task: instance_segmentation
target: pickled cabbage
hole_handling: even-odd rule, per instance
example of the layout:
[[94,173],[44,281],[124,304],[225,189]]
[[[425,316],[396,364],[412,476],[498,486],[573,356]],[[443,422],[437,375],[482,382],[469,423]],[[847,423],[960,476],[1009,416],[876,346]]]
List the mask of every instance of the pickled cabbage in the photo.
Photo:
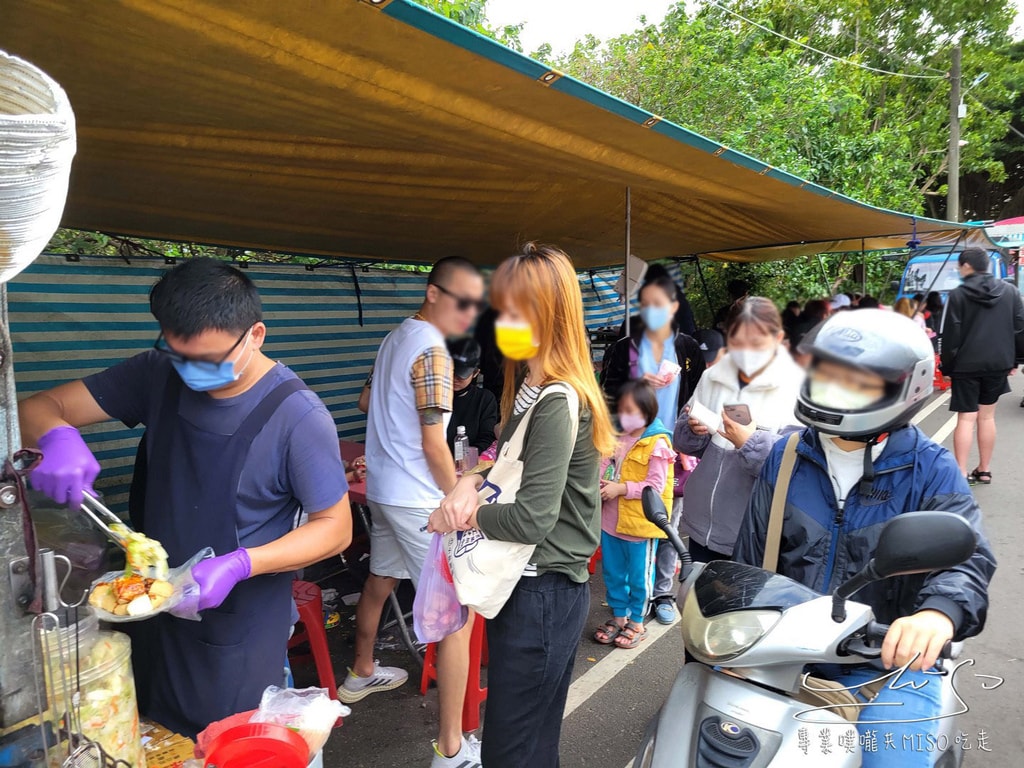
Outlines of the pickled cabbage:
[[142,574],[147,574],[150,568],[154,569],[153,577],[162,580],[167,578],[168,572],[168,555],[160,543],[147,537],[143,534],[132,530],[122,524],[111,524],[110,529],[124,540],[125,545],[127,570]]
[[[83,647],[81,661],[81,696],[80,701],[81,735],[99,744],[109,756],[126,761],[135,768],[144,768],[145,764],[131,663],[130,642],[127,636],[119,633],[102,632],[87,651]],[[65,660],[64,677],[57,677],[59,686],[66,678],[74,687],[79,676],[77,666],[71,658]],[[54,695],[55,703],[64,711],[71,711],[73,703],[65,698],[65,692],[49,686]]]
[[110,632],[93,646],[83,664],[83,668],[92,669],[107,665],[111,669],[93,683],[83,683],[81,706],[82,733],[87,738],[100,744],[108,755],[125,760],[134,766],[145,766],[142,746],[134,682],[130,660],[130,642],[126,636]]

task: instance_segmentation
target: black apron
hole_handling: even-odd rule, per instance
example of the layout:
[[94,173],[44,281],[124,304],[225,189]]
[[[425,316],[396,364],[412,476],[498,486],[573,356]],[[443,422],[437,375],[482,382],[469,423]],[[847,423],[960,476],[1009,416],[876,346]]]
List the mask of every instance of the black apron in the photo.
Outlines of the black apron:
[[[292,612],[291,573],[260,575],[237,584],[221,607],[202,612],[202,622],[183,620],[165,613],[147,621],[127,625],[133,642],[133,666],[141,714],[192,739],[211,723],[237,713],[257,708],[265,687],[282,684]],[[298,378],[281,382],[262,399],[231,436],[209,433],[179,417],[178,412],[183,383],[177,373],[170,373],[155,424],[148,424],[137,459],[131,497],[132,522],[137,528],[163,544],[172,566],[179,566],[205,547],[212,547],[218,557],[239,548],[236,513],[239,480],[253,440],[288,396],[306,387]],[[291,520],[270,534],[277,539],[291,529]]]

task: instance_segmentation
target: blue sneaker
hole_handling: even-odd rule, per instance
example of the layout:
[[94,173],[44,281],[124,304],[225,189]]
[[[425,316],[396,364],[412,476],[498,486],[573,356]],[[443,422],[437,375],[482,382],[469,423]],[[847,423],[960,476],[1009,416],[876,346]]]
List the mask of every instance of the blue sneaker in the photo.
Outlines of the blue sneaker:
[[677,615],[675,607],[671,600],[664,600],[655,604],[655,617],[658,622],[664,625],[671,625],[675,620]]

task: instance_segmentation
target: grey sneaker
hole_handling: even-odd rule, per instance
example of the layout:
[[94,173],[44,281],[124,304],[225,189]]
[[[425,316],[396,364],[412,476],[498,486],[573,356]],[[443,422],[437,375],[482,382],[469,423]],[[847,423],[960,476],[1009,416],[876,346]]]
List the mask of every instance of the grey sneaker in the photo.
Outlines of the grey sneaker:
[[449,757],[442,755],[438,749],[436,741],[433,742],[434,752],[431,768],[481,768],[481,743],[475,736],[471,735],[463,738],[459,752],[455,756]]
[[367,677],[359,677],[351,669],[342,686],[337,689],[339,700],[347,704],[355,703],[374,693],[393,690],[403,685],[408,680],[408,673],[400,668],[381,666],[379,662],[375,660],[373,674]]

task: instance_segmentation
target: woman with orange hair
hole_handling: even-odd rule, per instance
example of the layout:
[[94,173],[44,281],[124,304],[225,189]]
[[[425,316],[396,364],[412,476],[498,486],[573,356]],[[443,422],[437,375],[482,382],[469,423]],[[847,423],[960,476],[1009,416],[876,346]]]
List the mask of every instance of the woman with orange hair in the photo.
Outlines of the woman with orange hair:
[[[531,244],[499,266],[492,279],[491,302],[499,313],[495,328],[496,342],[506,361],[499,453],[527,413],[521,484],[513,503],[478,504],[482,476],[464,476],[429,520],[433,531],[479,529],[491,539],[537,545],[532,559],[504,608],[488,623],[489,669],[482,761],[489,768],[553,768],[559,764],[558,749],[562,719],[576,652],[590,607],[587,564],[598,545],[600,533],[599,461],[612,453],[616,440],[604,399],[592,371],[580,291],[571,260],[556,247]],[[575,393],[579,411],[571,413],[566,388]],[[544,391],[555,383],[556,391]]]
[[927,328],[925,319],[922,312],[918,312],[918,306],[916,302],[907,297],[901,297],[895,304],[893,309],[897,313],[913,319],[923,329]]

